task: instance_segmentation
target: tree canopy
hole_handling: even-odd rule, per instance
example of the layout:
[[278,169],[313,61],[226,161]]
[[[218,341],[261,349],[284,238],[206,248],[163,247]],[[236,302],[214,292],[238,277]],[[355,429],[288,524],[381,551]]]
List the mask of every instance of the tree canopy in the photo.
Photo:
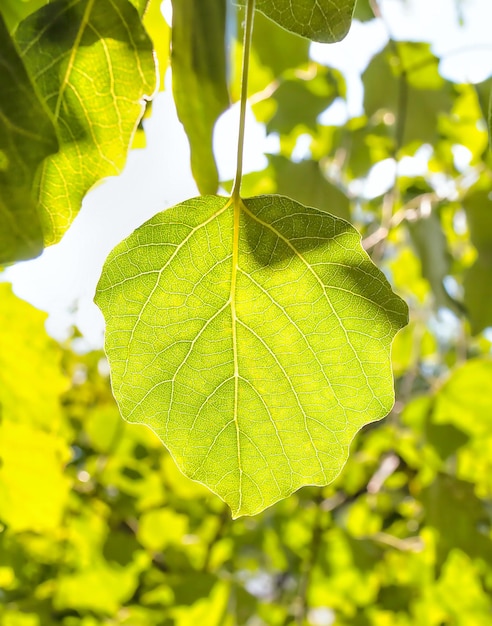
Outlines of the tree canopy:
[[[46,314],[16,296],[7,282],[0,283],[0,622],[6,626],[302,625],[307,626],[486,626],[492,615],[492,275],[492,164],[489,143],[491,78],[477,84],[452,82],[443,73],[441,60],[428,41],[404,41],[391,35],[383,0],[258,0],[234,4],[225,0],[172,0],[172,25],[163,20],[159,0],[3,0],[0,10],[0,262],[4,267],[36,256],[61,239],[80,210],[82,199],[96,183],[123,170],[128,151],[144,138],[142,119],[170,67],[174,100],[190,144],[192,171],[201,195],[156,214],[115,248],[104,265],[95,298],[106,319],[106,350],[77,351],[78,329],[66,342],[56,342],[45,331]],[[248,100],[255,116],[278,145],[263,170],[242,175],[240,148],[236,180],[221,180],[212,146],[216,120],[234,103]],[[345,37],[352,23],[373,20],[388,28],[388,45],[371,57],[362,75],[362,112],[328,123],[331,106],[349,107],[346,75],[315,59],[309,40],[329,45]],[[380,167],[390,174],[381,195],[367,193],[367,183]],[[466,28],[466,7],[448,2]]]

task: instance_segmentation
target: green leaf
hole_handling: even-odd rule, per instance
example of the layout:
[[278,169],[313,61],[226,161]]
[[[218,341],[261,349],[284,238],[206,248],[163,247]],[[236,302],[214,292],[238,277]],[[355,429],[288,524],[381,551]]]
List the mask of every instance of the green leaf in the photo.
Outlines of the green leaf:
[[226,74],[225,43],[226,6],[225,0],[173,0],[173,17],[171,65],[173,73],[173,92],[178,115],[188,136],[191,150],[191,168],[201,194],[216,193],[218,186],[218,174],[213,152],[213,131],[216,120],[229,104]]
[[30,530],[41,531],[56,528],[60,522],[70,487],[69,480],[64,474],[64,467],[69,457],[69,449],[63,437],[63,425],[60,407],[60,396],[67,386],[67,380],[60,371],[60,349],[47,335],[44,328],[46,315],[25,302],[15,297],[7,283],[1,283],[0,289],[0,440],[2,444],[0,454],[0,520],[14,530]]
[[402,136],[396,138],[402,141],[402,146],[414,142],[435,144],[439,138],[438,119],[452,108],[452,86],[438,74],[438,59],[431,54],[429,44],[406,42],[398,42],[397,53],[392,45],[388,44],[379,54],[375,56],[363,74],[364,92],[364,108],[368,118],[378,114],[380,119],[384,119],[384,112],[392,112],[396,123],[395,132],[401,132]]
[[316,130],[316,123],[318,115],[329,107],[338,96],[345,96],[345,84],[342,75],[335,70],[331,70],[319,65],[311,64],[311,71],[315,70],[315,77],[310,76],[307,80],[298,78],[283,81],[275,91],[271,98],[277,105],[274,115],[267,125],[267,131],[288,134],[298,125],[303,125],[314,131]]
[[361,22],[365,22],[374,19],[375,16],[373,11],[369,0],[357,0],[355,9],[353,17]]
[[47,3],[50,0],[2,0],[0,7],[0,13],[3,17],[10,33],[13,33],[20,22],[30,14],[34,12]]
[[262,65],[271,69],[274,78],[280,77],[285,71],[309,62],[309,41],[283,29],[273,22],[259,13],[255,18],[252,47]]
[[330,0],[256,0],[256,8],[285,29],[315,41],[329,43],[337,42],[345,37],[350,27],[355,4],[355,0],[338,0],[334,2]]
[[[464,281],[465,296],[464,301],[470,321],[473,334],[477,334],[487,327],[492,325],[492,200],[488,186],[489,182],[486,182],[486,189],[475,189],[466,196],[463,203],[465,208],[470,231],[470,238],[477,250],[478,256],[474,264],[465,272]],[[479,185],[483,184],[479,181]]]
[[61,148],[59,152],[45,161],[40,179],[39,190],[42,224],[47,245],[59,240],[79,211],[84,194],[101,178],[119,173],[124,165],[131,140],[144,109],[144,99],[154,93],[156,77],[151,43],[141,23],[137,10],[126,0],[57,0],[30,16],[18,27],[16,37],[25,65],[54,116]]
[[280,155],[269,155],[269,160],[274,169],[277,189],[276,190],[279,194],[294,198],[303,204],[309,206],[313,206],[331,213],[336,216],[346,219],[350,218],[350,206],[348,197],[337,187],[326,179],[321,170],[320,163],[313,160],[305,160],[295,163]]
[[111,365],[113,390],[123,416],[129,421],[145,423],[159,435],[184,473],[208,486],[229,504],[235,517],[259,512],[304,485],[325,485],[336,477],[347,458],[350,442],[362,425],[385,416],[394,402],[389,353],[392,336],[407,322],[407,308],[360,246],[360,236],[350,224],[325,212],[303,206],[283,196],[262,196],[234,202],[222,197],[210,196],[190,200],[155,216],[114,249],[107,261],[96,292],[96,302],[107,318],[106,351]]
[[442,227],[439,215],[434,211],[428,216],[412,221],[406,221],[414,245],[421,263],[423,277],[428,280],[433,292],[436,308],[443,307],[456,308],[454,301],[451,299],[444,286],[444,279],[450,272],[450,255],[447,249],[446,239]]
[[0,14],[0,82],[1,86],[0,101],[0,264],[37,256],[43,250],[43,236],[35,198],[32,192],[34,182],[38,168],[44,159],[59,148],[52,120],[38,98],[14,44]]

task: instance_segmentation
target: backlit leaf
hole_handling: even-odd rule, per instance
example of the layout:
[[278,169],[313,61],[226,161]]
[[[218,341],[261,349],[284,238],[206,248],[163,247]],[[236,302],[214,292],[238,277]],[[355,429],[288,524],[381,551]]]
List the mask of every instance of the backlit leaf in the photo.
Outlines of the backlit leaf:
[[55,119],[61,150],[45,161],[40,179],[39,196],[42,212],[41,216],[46,245],[59,240],[78,212],[85,193],[101,178],[119,173],[124,165],[131,140],[144,109],[144,99],[154,93],[156,77],[151,43],[142,25],[137,11],[128,0],[57,0],[30,16],[18,27],[16,37],[24,62],[40,93],[44,98]]
[[282,196],[262,196],[235,202],[222,197],[210,196],[188,201],[155,216],[114,249],[107,260],[95,299],[107,319],[106,349],[112,370],[112,387],[124,418],[149,425],[161,438],[185,474],[207,485],[229,504],[235,517],[260,511],[306,484],[323,485],[335,478],[345,462],[351,440],[362,425],[385,416],[394,402],[389,350],[393,336],[407,321],[407,308],[361,248],[359,234],[348,223],[325,212],[305,207]]
[[67,388],[67,381],[60,371],[60,350],[53,340],[47,336],[44,327],[46,315],[25,302],[15,297],[7,283],[2,283],[0,289],[0,520],[16,530],[46,530],[56,527],[60,522],[67,496],[70,482],[64,474],[64,468],[69,456],[69,449],[63,437],[62,417],[59,402],[61,393]]
[[212,147],[213,131],[216,120],[229,104],[226,75],[225,35],[226,15],[226,0],[173,0],[172,54],[171,59],[173,74],[173,91],[178,115],[187,133],[191,150],[191,165],[193,174],[201,193],[216,193],[218,186],[218,174]]
[[54,125],[38,98],[4,22],[0,14],[0,227],[0,264],[33,257],[39,254],[43,247],[43,236],[35,198],[32,192],[37,170],[44,158],[57,151],[58,145]]
[[355,0],[338,0],[334,2],[330,0],[256,0],[256,8],[287,30],[291,31],[315,41],[330,43],[339,41],[345,37],[350,27],[355,4]]

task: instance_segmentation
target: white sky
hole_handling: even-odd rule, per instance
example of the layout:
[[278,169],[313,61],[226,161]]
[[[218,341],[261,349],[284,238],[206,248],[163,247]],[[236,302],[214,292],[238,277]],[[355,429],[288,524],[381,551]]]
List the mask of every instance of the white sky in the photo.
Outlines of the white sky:
[[[148,148],[130,153],[126,168],[119,177],[108,179],[92,190],[85,199],[81,211],[61,243],[46,249],[40,258],[12,266],[2,275],[2,279],[11,281],[17,294],[50,314],[47,325],[48,331],[60,340],[65,337],[71,324],[77,324],[90,347],[102,346],[103,324],[102,316],[92,300],[104,259],[116,244],[155,213],[197,194],[189,165],[189,150],[186,138],[177,118],[169,88],[154,100],[152,117],[145,122]],[[379,0],[385,19],[394,38],[412,40],[431,41],[435,54],[442,56],[441,71],[449,80],[479,82],[492,74],[492,0],[462,0],[464,27],[459,27],[456,11],[456,0]],[[370,57],[386,45],[388,34],[385,26],[379,19],[365,24],[355,22],[347,38],[338,44],[313,44],[310,49],[313,59],[340,69],[346,76],[349,93],[348,111],[345,104],[335,103],[322,117],[323,123],[343,123],[347,116],[361,113],[362,91],[360,76]],[[232,179],[235,167],[237,106],[218,122],[214,143],[221,176]],[[264,151],[270,151],[275,142],[266,139],[264,127],[254,122],[250,116],[247,128],[245,171],[261,169],[265,166]],[[373,177],[374,191],[385,184],[382,173]]]

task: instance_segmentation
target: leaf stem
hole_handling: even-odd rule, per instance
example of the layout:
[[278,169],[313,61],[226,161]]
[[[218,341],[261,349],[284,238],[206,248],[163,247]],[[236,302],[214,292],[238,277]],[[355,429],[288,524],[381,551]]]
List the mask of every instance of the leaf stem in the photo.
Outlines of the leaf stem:
[[232,193],[232,197],[235,201],[239,198],[242,175],[245,127],[245,123],[248,85],[249,61],[253,27],[255,0],[247,0],[246,19],[244,30],[243,46],[241,85],[240,110],[239,128],[237,152],[237,162],[236,173]]

